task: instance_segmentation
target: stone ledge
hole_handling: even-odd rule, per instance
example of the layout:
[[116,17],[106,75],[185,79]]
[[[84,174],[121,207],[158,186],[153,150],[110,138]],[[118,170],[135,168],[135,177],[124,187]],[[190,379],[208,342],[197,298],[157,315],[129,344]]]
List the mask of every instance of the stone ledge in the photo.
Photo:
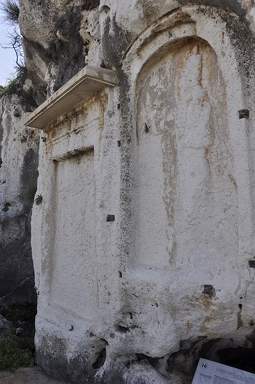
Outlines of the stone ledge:
[[86,66],[48,99],[29,115],[29,117],[25,123],[26,126],[46,130],[48,126],[59,118],[60,116],[70,112],[80,103],[93,96],[98,92],[102,91],[106,86],[113,87],[119,84],[116,73],[111,70],[89,66]]

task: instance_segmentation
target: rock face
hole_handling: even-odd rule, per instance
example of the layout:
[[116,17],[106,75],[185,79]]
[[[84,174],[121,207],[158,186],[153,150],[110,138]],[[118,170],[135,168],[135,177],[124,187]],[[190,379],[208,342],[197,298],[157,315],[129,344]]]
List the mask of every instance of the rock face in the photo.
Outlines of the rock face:
[[255,310],[254,303],[254,184],[254,97],[255,93],[254,52],[254,1],[214,0],[129,0],[73,1],[47,1],[44,5],[40,1],[22,0],[20,22],[25,41],[27,67],[34,88],[38,87],[49,96],[86,64],[113,71],[118,78],[118,85],[104,89],[79,104],[74,99],[70,114],[63,113],[43,126],[40,149],[39,184],[33,212],[33,255],[37,287],[39,294],[36,341],[38,364],[51,375],[77,383],[165,383],[190,381],[199,357],[205,357],[253,371]]
[[18,96],[3,96],[0,100],[0,215],[0,306],[3,307],[14,305],[20,305],[35,304],[36,298],[34,287],[34,275],[31,254],[30,230],[31,210],[37,182],[38,150],[38,135],[36,131],[25,127],[23,123],[25,112]]
[[56,384],[68,384],[62,382],[56,381],[44,375],[39,369],[33,368],[28,368],[24,369],[20,369],[16,372],[15,373],[5,372],[1,372],[0,375],[0,379],[2,384]]
[[99,6],[99,0],[87,1],[82,0],[74,1],[62,0],[56,1],[48,0],[42,4],[40,0],[32,1],[27,0],[21,1],[20,8],[20,24],[22,33],[24,37],[24,45],[27,62],[27,67],[31,77],[37,86],[45,87],[50,94],[68,80],[84,66],[86,56],[99,37],[98,30],[98,12],[93,10]]

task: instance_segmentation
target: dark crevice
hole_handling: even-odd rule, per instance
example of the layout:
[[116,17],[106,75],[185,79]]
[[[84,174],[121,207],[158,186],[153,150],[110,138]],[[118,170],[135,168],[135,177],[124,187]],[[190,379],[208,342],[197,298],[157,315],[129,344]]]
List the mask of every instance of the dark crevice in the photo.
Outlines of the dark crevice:
[[116,325],[115,328],[117,332],[124,334],[130,332],[130,328],[122,325]]
[[106,358],[106,347],[104,347],[100,352],[98,355],[98,356],[96,360],[92,365],[93,369],[97,370],[103,366],[105,362]]
[[98,7],[100,3],[100,0],[84,0],[82,6],[82,10],[92,10]]
[[207,340],[204,338],[199,338],[196,340],[188,340],[181,342],[179,351],[169,356],[167,360],[167,366],[166,368],[168,372],[179,372],[191,377],[194,375],[199,359],[204,358],[210,360],[236,368],[253,373],[255,373],[255,367],[254,363],[255,359],[255,354],[254,331],[252,331],[250,335],[241,343],[237,342],[234,338],[224,339],[216,338],[218,339]]
[[238,347],[236,348],[228,348],[218,351],[219,361],[223,364],[253,373],[255,373],[255,348],[250,348]]

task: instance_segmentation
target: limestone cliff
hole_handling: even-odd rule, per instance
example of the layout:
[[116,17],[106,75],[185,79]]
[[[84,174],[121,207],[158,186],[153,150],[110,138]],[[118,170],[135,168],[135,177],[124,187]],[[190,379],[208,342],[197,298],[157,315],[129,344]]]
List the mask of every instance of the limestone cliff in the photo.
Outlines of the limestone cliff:
[[51,93],[62,85],[84,66],[87,56],[91,53],[93,46],[98,45],[100,37],[99,30],[98,0],[82,1],[84,0],[73,1],[63,0],[55,1],[47,0],[46,2],[23,0],[20,5],[20,21],[21,31],[24,37],[24,44],[26,59],[26,65],[30,75],[35,85],[42,84],[46,87],[48,94]]
[[24,41],[26,64],[30,77],[37,89],[41,86],[41,94],[45,86],[44,95],[50,94],[62,85],[87,63],[94,64],[105,67],[113,67],[121,63],[121,58],[125,50],[148,25],[169,11],[188,4],[200,4],[213,6],[232,11],[251,22],[250,27],[254,28],[253,24],[254,11],[253,0],[160,0],[156,1],[146,0],[119,1],[115,0],[47,0],[42,3],[41,1],[21,0],[20,5],[20,26]]
[[[1,98],[1,125],[0,136],[2,165],[0,171],[0,201],[2,205],[1,222],[4,254],[12,261],[9,266],[4,259],[0,274],[0,294],[8,295],[20,285],[29,283],[27,288],[31,293],[30,213],[36,186],[38,133],[24,127],[23,116],[55,91],[87,64],[115,70],[119,78],[119,93],[110,98],[111,108],[106,117],[114,119],[106,126],[104,156],[108,159],[110,145],[119,141],[121,169],[118,181],[111,164],[110,170],[112,179],[121,184],[121,192],[115,195],[115,200],[120,199],[120,245],[112,263],[107,259],[104,267],[111,283],[106,302],[112,302],[106,323],[84,331],[84,324],[76,319],[82,331],[73,332],[73,325],[67,324],[62,333],[57,328],[57,321],[47,323],[54,336],[49,339],[44,321],[39,319],[37,327],[43,330],[37,337],[39,363],[51,374],[78,382],[97,379],[103,383],[169,383],[173,381],[190,380],[198,357],[202,355],[224,361],[224,350],[229,352],[229,362],[233,362],[238,352],[247,354],[248,366],[254,352],[253,286],[251,274],[240,277],[239,270],[247,269],[247,259],[254,256],[250,234],[243,223],[249,216],[247,191],[250,186],[245,177],[246,173],[242,155],[238,158],[238,144],[235,154],[238,160],[232,168],[231,148],[228,130],[221,132],[221,127],[228,126],[229,121],[223,117],[225,112],[225,80],[232,93],[228,101],[235,113],[242,108],[254,108],[252,81],[254,74],[252,66],[254,49],[255,9],[253,0],[47,0],[20,0],[20,27],[23,36],[27,74],[25,88],[33,92],[34,105],[26,108],[16,96]],[[198,201],[200,211],[193,212],[188,205],[181,223],[170,208],[172,196],[176,193],[174,182],[165,182],[163,198],[166,207],[168,231],[166,235],[169,244],[158,254],[170,253],[168,263],[152,255],[153,267],[142,270],[143,255],[150,254],[150,246],[143,248],[149,231],[143,230],[150,222],[145,214],[137,239],[132,231],[131,209],[132,191],[133,154],[131,146],[136,140],[131,120],[132,76],[146,56],[147,43],[154,54],[154,42],[167,29],[170,16],[177,13],[174,27],[180,26],[184,19],[188,26],[196,24],[198,37],[201,30],[211,43],[188,44],[182,53],[172,58],[173,62],[184,63],[188,55],[185,50],[193,55],[186,67],[184,76],[178,78],[183,87],[176,93],[180,99],[177,109],[180,126],[183,118],[197,126],[193,116],[180,110],[190,102],[184,96],[190,92],[189,81],[196,84],[194,97],[195,115],[202,116],[206,105],[208,126],[216,126],[218,131],[203,143],[203,161],[206,160],[212,178],[218,182],[214,186],[222,208],[211,216]],[[193,282],[197,274],[197,266],[184,258],[191,253],[200,260],[194,233],[200,227],[206,244],[210,244],[209,230],[216,221],[221,225],[231,222],[226,242],[231,266],[215,253],[205,267],[219,272],[218,264],[222,265],[221,271],[231,274],[231,284],[215,277],[213,272],[207,271],[207,280],[197,287]],[[147,94],[151,95],[152,104],[140,103],[139,120],[146,133],[160,121],[163,102],[152,93],[157,82],[150,74],[143,74],[147,82],[143,90],[143,78],[138,80],[141,100],[146,100]],[[162,131],[163,143],[163,176],[176,174],[176,169],[170,166],[176,161],[175,138]],[[177,253],[172,228],[175,224],[191,235],[179,247],[187,243],[187,252],[181,255],[184,260],[174,260],[173,254]],[[191,149],[196,147],[196,140],[185,131],[189,146],[180,140],[182,152],[186,157],[180,167],[184,180],[188,173],[185,167],[193,153]],[[196,200],[197,192],[192,182],[202,185],[206,172],[203,168],[197,179],[194,165],[192,180],[179,194],[187,203],[185,191],[192,195],[192,202]],[[234,56],[237,64],[233,65],[245,96],[238,99],[239,90],[228,77],[228,69],[234,62]],[[218,56],[210,47],[219,49],[220,44],[228,48],[233,46],[234,54],[226,65],[224,49]],[[201,91],[201,73],[204,61],[212,70],[202,74],[210,80]],[[144,158],[144,170],[151,159],[141,144],[139,151]],[[239,243],[235,241],[240,204],[241,219]],[[176,275],[169,281],[169,277],[177,264],[182,277],[175,281]],[[135,242],[141,258],[140,263],[131,256]],[[147,213],[153,204],[146,205],[146,198],[140,198],[140,205]],[[232,172],[236,163],[239,167],[236,174],[242,178],[238,186]],[[203,191],[201,195],[207,203],[213,210],[214,204]],[[5,277],[11,284],[1,286],[1,272]],[[168,115],[165,103],[166,119],[171,129],[172,114]],[[119,309],[113,298],[118,285]],[[208,216],[208,233],[204,228],[203,215]],[[239,143],[240,129],[235,131],[234,143]],[[170,77],[163,79],[163,84],[175,85]],[[251,133],[250,143],[254,140],[251,130],[243,126],[242,131]],[[217,239],[221,238],[220,229],[215,225]],[[254,177],[253,173],[250,182],[253,196]],[[149,115],[157,105],[158,115]],[[238,187],[244,198],[236,198]],[[151,198],[144,187],[143,197]],[[222,184],[227,192],[220,196]],[[189,9],[182,13],[182,8],[191,5]],[[222,219],[222,211],[230,216]],[[167,100],[171,100],[171,93],[166,93]],[[208,111],[214,108],[216,117]],[[215,70],[218,62],[222,70]],[[158,79],[163,70],[158,68]],[[182,272],[186,262],[187,273]],[[58,351],[52,354],[52,345]],[[249,153],[255,152],[251,144]],[[157,62],[154,56],[150,64]],[[143,184],[148,185],[149,176]],[[169,40],[174,37],[169,31]],[[251,154],[250,165],[254,162]],[[208,20],[208,28],[203,23]]]
[[30,232],[31,209],[36,189],[37,178],[38,138],[38,133],[31,129],[25,127],[23,122],[25,113],[23,104],[17,95],[1,96],[0,103],[0,307],[12,305],[21,305],[34,304],[36,300],[35,297],[34,286],[33,269],[31,255]]

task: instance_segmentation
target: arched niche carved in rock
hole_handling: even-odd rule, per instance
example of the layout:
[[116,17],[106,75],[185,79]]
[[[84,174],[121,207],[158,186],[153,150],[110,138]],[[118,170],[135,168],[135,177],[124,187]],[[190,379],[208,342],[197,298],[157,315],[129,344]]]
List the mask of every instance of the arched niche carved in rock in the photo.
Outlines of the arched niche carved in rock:
[[193,38],[183,40],[147,65],[140,74],[137,84],[137,134],[138,138],[137,155],[137,200],[136,263],[156,267],[160,265],[173,271],[173,265],[185,268],[191,263],[199,266],[200,270],[204,270],[204,279],[211,281],[211,264],[207,262],[208,257],[219,265],[223,258],[227,264],[227,254],[238,256],[238,212],[237,189],[235,178],[229,122],[226,112],[227,106],[227,99],[225,83],[217,62],[216,54],[206,42]]
[[[132,299],[129,304],[139,315],[142,333],[132,341],[144,345],[143,354],[153,342],[152,329],[158,329],[152,356],[175,349],[181,339],[210,334],[218,337],[235,331],[237,326],[237,316],[232,306],[237,308],[245,287],[248,260],[253,250],[253,227],[249,163],[249,147],[246,130],[251,121],[239,118],[238,111],[248,105],[243,91],[248,82],[240,71],[240,51],[234,46],[225,22],[216,9],[192,6],[183,8],[163,17],[146,30],[135,42],[126,54],[123,68],[129,75],[134,144],[132,155],[134,159],[133,220],[134,224],[132,256],[128,260],[129,279],[128,288]],[[155,308],[155,300],[159,300],[163,305]],[[228,315],[228,327],[223,321]],[[150,312],[150,322],[146,317]],[[157,326],[159,317],[161,325]]]

